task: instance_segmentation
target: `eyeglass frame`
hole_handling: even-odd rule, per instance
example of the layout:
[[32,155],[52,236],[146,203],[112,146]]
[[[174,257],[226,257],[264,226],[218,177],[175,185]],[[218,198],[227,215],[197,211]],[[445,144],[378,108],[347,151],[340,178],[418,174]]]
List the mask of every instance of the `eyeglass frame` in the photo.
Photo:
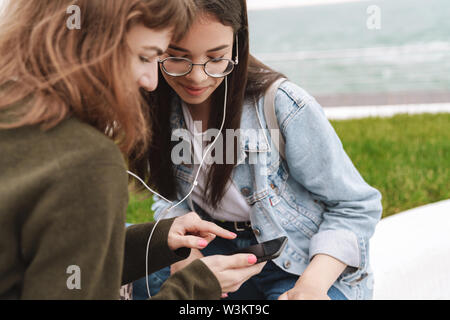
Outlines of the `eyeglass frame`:
[[[182,77],[187,75],[191,73],[195,65],[196,66],[203,66],[203,69],[206,74],[211,77],[216,78],[222,78],[227,76],[233,72],[235,67],[239,64],[239,44],[238,35],[236,35],[236,57],[234,61],[231,59],[219,58],[215,59],[211,59],[206,62],[202,64],[197,64],[193,63],[193,61],[187,58],[181,57],[168,57],[162,60],[158,59],[158,64],[162,66],[162,70],[168,75],[174,77]],[[164,66],[164,62],[174,58],[175,58],[179,60],[184,60],[189,62],[190,64],[190,70],[187,72],[183,74],[177,75],[172,74],[168,72],[167,71]],[[219,76],[214,76],[207,72],[206,67],[207,64],[214,61],[228,61],[232,63],[233,67],[233,69],[227,74]]]

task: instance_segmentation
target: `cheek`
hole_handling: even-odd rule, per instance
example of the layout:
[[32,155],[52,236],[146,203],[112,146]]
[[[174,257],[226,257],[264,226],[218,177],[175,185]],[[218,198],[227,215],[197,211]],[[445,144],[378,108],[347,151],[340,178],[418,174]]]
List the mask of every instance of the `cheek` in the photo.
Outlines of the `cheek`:
[[135,82],[138,82],[140,78],[142,75],[142,69],[139,63],[134,59],[132,59],[130,64],[131,68],[131,74]]

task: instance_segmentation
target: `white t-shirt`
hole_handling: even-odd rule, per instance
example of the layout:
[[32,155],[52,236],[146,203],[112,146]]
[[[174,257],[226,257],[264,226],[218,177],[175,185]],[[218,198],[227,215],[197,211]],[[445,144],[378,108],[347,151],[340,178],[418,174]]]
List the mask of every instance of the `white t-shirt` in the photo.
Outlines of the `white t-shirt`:
[[[226,186],[227,190],[217,209],[214,210],[205,200],[206,194],[205,185],[206,187],[207,175],[210,161],[207,158],[199,174],[198,181],[198,185],[195,187],[191,196],[193,201],[199,205],[202,209],[215,219],[235,222],[250,221],[250,216],[251,208],[231,179],[228,182]],[[207,132],[202,132],[202,128],[196,127],[189,110],[185,103],[182,104],[183,113],[187,128],[191,134],[191,139],[194,149],[195,164],[193,173],[196,175],[200,164],[205,152],[207,151],[207,139],[203,139]],[[211,151],[215,149],[212,147]]]

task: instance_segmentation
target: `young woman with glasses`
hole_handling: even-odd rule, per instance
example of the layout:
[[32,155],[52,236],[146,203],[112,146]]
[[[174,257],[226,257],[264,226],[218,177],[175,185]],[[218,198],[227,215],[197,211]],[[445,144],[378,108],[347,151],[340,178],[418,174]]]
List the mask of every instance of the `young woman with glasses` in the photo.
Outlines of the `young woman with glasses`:
[[[214,254],[227,254],[251,245],[283,236],[288,236],[288,243],[280,257],[266,264],[262,272],[245,283],[238,292],[228,295],[232,299],[370,299],[372,275],[368,259],[369,240],[381,215],[381,194],[364,181],[346,154],[338,137],[326,118],[320,105],[303,89],[288,81],[282,83],[276,94],[275,107],[281,134],[286,143],[285,157],[281,157],[271,140],[263,109],[265,92],[277,80],[284,76],[262,64],[249,54],[249,40],[246,4],[245,0],[195,0],[197,13],[194,23],[181,40],[171,42],[166,54],[160,60],[160,85],[156,91],[144,95],[151,107],[153,141],[146,156],[131,158],[131,170],[141,176],[166,199],[157,198],[153,207],[156,217],[169,217],[178,216],[194,211],[202,217],[236,233],[238,237],[232,240],[216,239],[205,250],[194,250],[188,259],[151,275],[149,279],[155,294],[166,278],[197,258]],[[211,138],[210,129],[219,129],[220,135]],[[215,160],[200,167],[201,161],[209,157]],[[186,197],[185,201],[175,208],[167,209]],[[176,134],[183,130],[189,133],[181,138]],[[188,148],[180,148],[186,139]],[[191,185],[195,187],[190,195]]]

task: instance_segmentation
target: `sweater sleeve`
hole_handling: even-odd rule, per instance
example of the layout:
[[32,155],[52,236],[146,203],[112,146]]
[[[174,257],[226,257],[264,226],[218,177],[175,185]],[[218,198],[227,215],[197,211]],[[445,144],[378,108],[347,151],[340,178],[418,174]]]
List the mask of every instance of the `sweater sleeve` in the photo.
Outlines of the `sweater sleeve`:
[[[20,205],[8,207],[18,208],[14,214],[15,224],[19,233],[17,253],[22,263],[16,265],[19,270],[17,283],[17,298],[28,300],[117,300],[123,276],[129,280],[145,273],[145,252],[148,235],[154,225],[148,224],[134,227],[126,232],[125,225],[128,196],[128,179],[122,155],[114,143],[88,126],[75,121],[68,121],[45,134],[34,130],[26,136],[26,144],[21,152],[14,152],[18,159],[7,164],[11,173],[9,202]],[[182,249],[172,253],[167,244],[167,234],[174,220],[162,220],[156,230],[151,249],[150,272],[188,256],[190,250]],[[217,292],[218,282],[206,266],[199,268],[193,266],[180,274],[191,291],[187,297],[202,298]],[[179,286],[164,290],[167,297],[181,297]],[[179,283],[179,275],[169,282]],[[205,285],[211,281],[216,284],[212,288]],[[7,146],[17,146],[16,140]],[[25,161],[23,155],[26,151],[27,156]],[[125,254],[128,260],[124,264]]]
[[[221,287],[216,277],[204,263],[198,260],[176,273],[169,278],[159,292],[153,299],[158,300],[202,300],[219,299],[221,294]],[[123,284],[131,282],[141,278],[145,276],[145,261],[148,238],[156,223],[148,223],[130,226],[127,230],[125,250],[124,269],[122,280]],[[183,248],[173,251],[169,248],[167,243],[168,233],[175,219],[161,220],[156,227],[155,231],[151,240],[148,254],[148,275],[162,268],[187,258],[190,254],[191,249]]]
[[[138,280],[146,275],[145,270],[146,263],[145,259],[147,255],[147,246],[150,235],[156,223],[148,223],[146,224],[140,224],[129,227],[126,234],[125,253],[122,283],[125,284]],[[161,220],[158,224],[150,242],[148,253],[148,275],[156,271],[186,258],[190,255],[190,249],[184,248],[173,251],[169,248],[167,240],[169,231],[175,219],[170,219],[166,220]]]
[[106,300],[119,298],[120,282],[122,272],[125,237],[125,214],[128,200],[126,171],[124,167],[111,161],[121,155],[100,150],[105,153],[99,158],[96,153],[91,153],[84,165],[66,166],[60,163],[57,171],[51,172],[42,171],[43,181],[50,176],[51,180],[40,189],[33,209],[23,226],[22,246],[23,254],[27,266],[25,271],[21,299],[55,299],[70,300],[99,299]]
[[217,279],[210,269],[200,260],[196,260],[180,271],[172,275],[163,285],[159,293],[152,298],[154,300],[219,300],[222,293],[221,286]]

